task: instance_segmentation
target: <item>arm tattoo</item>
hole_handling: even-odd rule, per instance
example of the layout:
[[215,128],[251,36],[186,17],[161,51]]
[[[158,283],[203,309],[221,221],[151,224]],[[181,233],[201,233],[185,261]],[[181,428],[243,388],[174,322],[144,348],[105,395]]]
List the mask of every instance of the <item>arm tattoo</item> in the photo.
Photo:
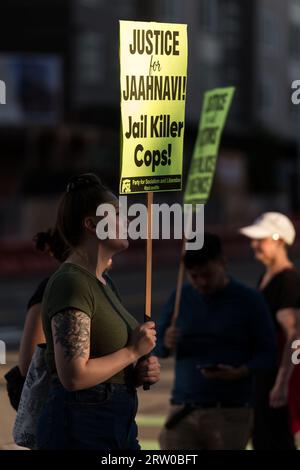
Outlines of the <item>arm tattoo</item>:
[[64,353],[64,357],[69,361],[75,358],[81,357],[85,357],[89,350],[90,344],[90,319],[85,313],[72,309],[68,309],[63,312],[59,312],[53,317],[55,337],[55,344],[59,344],[63,347]]

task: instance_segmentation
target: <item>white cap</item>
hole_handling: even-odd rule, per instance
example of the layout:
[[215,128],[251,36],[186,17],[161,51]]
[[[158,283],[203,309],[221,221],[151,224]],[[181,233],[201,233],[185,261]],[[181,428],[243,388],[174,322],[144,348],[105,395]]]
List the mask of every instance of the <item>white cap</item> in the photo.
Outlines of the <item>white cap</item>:
[[275,240],[280,239],[284,240],[288,245],[292,245],[295,239],[296,234],[294,226],[288,217],[278,212],[266,212],[256,219],[252,225],[242,228],[238,231],[242,234],[252,239],[261,239],[271,237]]

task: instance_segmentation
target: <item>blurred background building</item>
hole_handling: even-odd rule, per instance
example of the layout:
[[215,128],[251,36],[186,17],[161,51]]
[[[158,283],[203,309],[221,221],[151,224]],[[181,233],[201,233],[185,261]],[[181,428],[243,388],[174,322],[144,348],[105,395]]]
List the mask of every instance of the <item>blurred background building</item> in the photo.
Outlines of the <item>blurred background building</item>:
[[[222,142],[218,167],[211,198],[206,209],[206,220],[212,224],[230,228],[245,222],[265,209],[283,210],[297,217],[300,201],[298,186],[300,168],[298,147],[299,107],[291,104],[291,82],[300,78],[300,0],[253,0],[246,2],[234,0],[39,0],[1,0],[0,54],[0,78],[7,83],[7,105],[0,105],[0,153],[1,163],[0,186],[0,238],[19,241],[30,239],[35,232],[52,225],[58,198],[69,175],[83,171],[98,171],[107,183],[117,191],[119,174],[119,139],[120,117],[119,100],[118,19],[188,23],[189,44],[188,91],[187,95],[184,170],[186,174],[193,150],[204,91],[217,86],[236,85],[236,93]],[[181,200],[181,193],[156,194],[156,200]]]

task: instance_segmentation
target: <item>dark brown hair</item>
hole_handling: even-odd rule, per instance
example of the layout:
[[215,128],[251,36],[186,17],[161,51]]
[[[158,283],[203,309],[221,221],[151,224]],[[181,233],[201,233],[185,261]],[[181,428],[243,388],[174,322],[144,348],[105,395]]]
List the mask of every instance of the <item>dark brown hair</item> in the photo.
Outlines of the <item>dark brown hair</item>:
[[58,261],[63,262],[68,256],[69,252],[69,248],[63,240],[59,234],[57,230],[49,229],[45,232],[40,232],[36,234],[33,240],[35,244],[36,249],[44,253],[50,252]]
[[73,249],[82,241],[84,230],[84,218],[88,216],[95,216],[97,208],[100,204],[113,201],[114,196],[110,190],[103,184],[98,176],[92,173],[88,173],[77,176],[74,176],[69,180],[66,191],[63,195],[58,210],[56,228],[62,238],[69,247]]
[[204,265],[211,261],[221,260],[223,255],[222,248],[221,239],[217,235],[206,232],[204,234],[204,244],[201,250],[187,250],[184,257],[184,264],[187,270],[192,269],[196,267]]

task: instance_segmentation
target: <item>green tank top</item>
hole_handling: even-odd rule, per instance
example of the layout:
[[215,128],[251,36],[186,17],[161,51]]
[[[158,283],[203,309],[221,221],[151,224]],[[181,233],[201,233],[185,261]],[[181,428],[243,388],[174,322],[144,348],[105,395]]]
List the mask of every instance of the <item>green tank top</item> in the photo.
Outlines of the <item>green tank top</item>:
[[[63,263],[60,267],[50,278],[45,291],[42,304],[42,317],[47,346],[46,355],[46,361],[52,375],[57,375],[55,363],[53,339],[51,325],[51,320],[54,315],[63,311],[68,314],[67,309],[72,308],[83,312],[91,318],[90,358],[98,358],[116,352],[127,345],[130,333],[138,324],[134,317],[125,309],[116,293],[109,284],[105,286],[91,273],[80,266],[70,263]],[[107,382],[116,383],[127,383],[132,381],[132,367],[131,365],[110,378]]]

